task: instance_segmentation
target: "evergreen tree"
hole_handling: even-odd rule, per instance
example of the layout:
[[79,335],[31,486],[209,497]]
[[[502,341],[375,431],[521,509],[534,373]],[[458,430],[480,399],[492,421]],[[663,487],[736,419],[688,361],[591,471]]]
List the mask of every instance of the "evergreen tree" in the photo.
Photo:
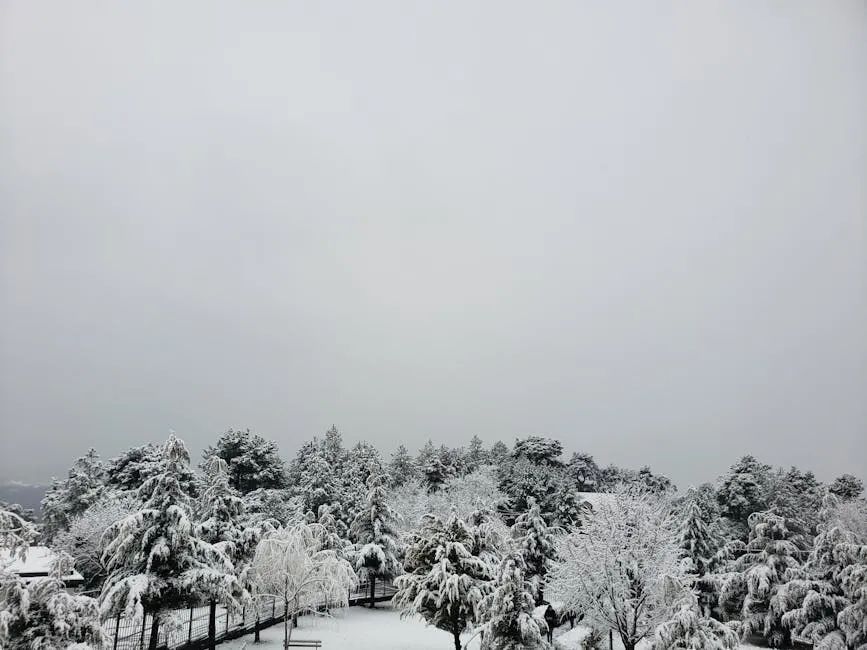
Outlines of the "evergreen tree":
[[146,480],[152,476],[159,464],[161,453],[159,446],[150,443],[140,446],[132,447],[118,456],[107,461],[105,468],[105,484],[114,491],[127,492],[135,492]]
[[509,455],[509,450],[507,445],[501,441],[496,441],[488,452],[489,462],[494,465],[498,465],[504,461]]
[[366,508],[358,514],[352,524],[351,533],[356,541],[355,567],[360,576],[367,579],[370,585],[370,608],[375,607],[375,584],[377,578],[388,580],[400,574],[402,569],[399,559],[399,534],[396,523],[396,516],[387,502],[385,485],[388,477],[381,475],[370,475],[367,482],[368,488],[366,500]]
[[749,516],[750,532],[749,540],[743,549],[743,554],[732,562],[731,571],[723,579],[720,595],[720,602],[724,609],[730,612],[740,605],[741,629],[743,636],[753,634],[762,635],[771,647],[788,647],[791,642],[790,630],[783,626],[781,619],[783,612],[772,606],[773,599],[786,578],[787,572],[800,566],[797,557],[803,547],[803,539],[787,527],[784,518],[769,512],[756,512]]
[[562,464],[559,459],[563,452],[562,444],[556,440],[539,436],[529,436],[525,438],[516,440],[513,452],[513,456],[516,458],[524,457],[534,464]]
[[526,569],[523,557],[519,554],[505,556],[498,568],[492,591],[482,600],[480,608],[480,621],[484,626],[482,645],[483,650],[519,650],[523,649],[540,650],[548,647],[542,636],[548,632],[546,623],[533,617],[534,603],[533,591],[534,587],[526,578]]
[[478,435],[474,435],[471,440],[466,455],[466,468],[467,472],[472,472],[476,470],[481,466],[489,463],[489,454],[484,448],[483,443]]
[[229,429],[217,440],[216,444],[205,449],[203,453],[203,460],[207,461],[211,456],[218,456],[227,462],[231,486],[243,494],[259,488],[280,489],[288,486],[285,465],[279,453],[276,443],[265,439],[249,430],[237,430]]
[[[538,503],[542,515],[549,524],[555,524],[565,527],[573,525],[580,517],[580,500],[569,476],[567,468],[550,464],[537,465],[525,457],[520,457],[502,465],[499,470],[499,487],[508,497],[508,510],[511,514],[529,511],[531,501]],[[514,515],[510,514],[505,517],[507,522],[514,523]]]
[[408,572],[395,580],[396,592],[393,603],[406,615],[418,614],[431,624],[452,634],[455,650],[461,650],[461,634],[476,618],[481,600],[490,589],[492,573],[489,563],[471,552],[474,542],[474,536],[468,525],[454,514],[445,523],[433,516],[426,517],[420,530],[412,535],[406,552],[405,567]]
[[[212,545],[232,562],[237,581],[232,585],[235,590],[234,597],[244,598],[245,594],[242,588],[247,582],[246,572],[257,544],[262,535],[263,527],[245,527],[244,522],[244,503],[238,493],[229,485],[228,464],[221,458],[213,456],[203,464],[204,481],[198,506],[199,521],[195,527],[195,533],[198,538]],[[219,599],[224,593],[219,589],[208,589],[209,616],[208,637],[211,650],[216,646],[216,609]],[[264,530],[274,529],[270,526],[265,525]]]
[[73,518],[82,513],[101,498],[105,488],[104,481],[104,470],[98,454],[93,448],[88,453],[75,461],[69,471],[66,479],[60,480],[54,479],[41,503],[43,515],[43,534],[49,541],[60,531],[67,530]]
[[859,497],[864,491],[864,485],[862,481],[856,477],[850,474],[844,474],[835,479],[829,487],[829,491],[843,501],[855,499]]
[[803,471],[791,466],[791,468],[775,477],[773,493],[770,499],[770,510],[775,513],[785,518],[789,527],[807,536],[815,535],[819,519],[818,514],[822,507],[822,501],[827,489],[815,477],[812,471]]
[[725,625],[707,616],[702,616],[699,603],[691,592],[686,592],[680,607],[672,619],[661,624],[656,628],[653,650],[668,650],[672,649],[687,650],[732,650],[738,647],[738,639],[734,631]]
[[809,556],[802,568],[788,571],[789,581],[779,589],[772,603],[773,609],[784,612],[781,623],[799,637],[808,639],[816,648],[861,648],[867,643],[867,536],[863,532],[845,528],[835,515],[839,504],[835,495],[829,494],[824,500],[819,531]]
[[690,488],[684,503],[684,513],[679,532],[679,543],[685,557],[689,560],[691,573],[695,576],[695,587],[698,605],[702,615],[709,616],[716,599],[715,582],[707,576],[715,567],[715,557],[721,546],[721,541],[713,523],[704,510],[699,492],[694,488]]
[[601,472],[592,455],[585,453],[573,453],[568,465],[570,474],[575,481],[577,490],[584,492],[595,492],[599,490],[601,481]]
[[529,511],[519,516],[512,527],[512,537],[516,540],[518,548],[524,562],[524,575],[532,586],[532,592],[536,600],[536,604],[541,604],[544,599],[543,589],[548,570],[556,555],[554,531],[548,527],[541,515],[539,507],[535,502],[531,500]]
[[393,454],[389,466],[389,473],[391,478],[391,482],[394,487],[398,487],[415,478],[417,474],[415,463],[412,457],[409,453],[405,445],[401,444]]
[[239,592],[232,563],[223,551],[196,536],[192,521],[192,501],[182,486],[192,479],[188,453],[184,443],[172,434],[163,446],[161,459],[153,475],[139,488],[138,496],[143,505],[140,510],[113,524],[106,532],[107,543],[105,553],[107,567],[110,573],[101,593],[101,610],[104,617],[122,614],[138,618],[148,614],[153,615],[149,647],[156,649],[160,614],[203,598],[214,598],[232,607],[237,605],[235,595]]
[[721,483],[717,492],[717,496],[723,515],[742,525],[748,526],[748,518],[752,513],[766,510],[768,505],[768,497],[771,467],[761,463],[752,456],[748,455],[743,457],[729,469],[728,473],[722,477]]

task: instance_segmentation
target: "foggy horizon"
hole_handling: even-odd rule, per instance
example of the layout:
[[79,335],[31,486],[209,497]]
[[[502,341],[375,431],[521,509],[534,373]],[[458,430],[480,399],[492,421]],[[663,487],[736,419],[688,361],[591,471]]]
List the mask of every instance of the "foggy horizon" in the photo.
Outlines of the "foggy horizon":
[[161,13],[148,5],[36,3],[0,2],[0,482],[47,483],[93,446],[104,459],[176,431],[195,458],[227,428],[248,428],[278,443],[284,459],[335,423],[348,445],[367,439],[387,456],[401,443],[413,453],[426,442],[464,446],[475,433],[488,445],[529,435],[549,436],[605,465],[652,468],[683,487],[713,480],[745,453],[772,465],[813,470],[823,482],[847,472],[867,480],[867,6],[857,1],[664,5],[488,4],[239,5],[191,2]]

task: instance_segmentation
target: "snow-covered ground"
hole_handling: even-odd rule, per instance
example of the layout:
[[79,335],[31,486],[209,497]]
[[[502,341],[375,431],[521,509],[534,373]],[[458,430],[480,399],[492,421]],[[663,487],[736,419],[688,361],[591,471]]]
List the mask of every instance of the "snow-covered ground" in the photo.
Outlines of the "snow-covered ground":
[[[321,641],[323,650],[452,650],[453,642],[449,634],[426,624],[419,618],[400,618],[400,614],[388,606],[380,606],[373,610],[363,607],[356,607],[338,611],[330,618],[305,616],[299,619],[299,625],[292,633],[292,639],[313,639]],[[253,634],[226,643],[220,646],[226,650],[236,650],[260,648],[264,650],[281,648],[283,637],[283,625],[275,625],[261,632],[261,644],[253,646]],[[582,650],[581,642],[588,629],[577,625],[574,630],[560,627],[555,638],[556,650]],[[479,640],[477,636],[466,646],[468,650],[479,650]],[[622,650],[623,646],[615,636],[613,650]],[[639,650],[649,650],[651,643],[639,644]],[[742,645],[742,650],[753,649],[756,646]],[[607,637],[602,647],[608,648]]]
[[[401,619],[399,613],[383,604],[372,610],[364,607],[354,607],[336,612],[332,618],[306,616],[299,619],[299,625],[292,633],[292,638],[321,640],[323,650],[449,650],[454,648],[451,634],[425,624],[421,619],[413,618]],[[254,646],[252,634],[226,643],[220,647],[229,650],[241,650],[245,644],[249,650],[256,648],[270,649],[282,647],[283,625],[275,625],[261,632],[261,644]],[[469,650],[477,650],[479,646],[477,637],[467,646]]]

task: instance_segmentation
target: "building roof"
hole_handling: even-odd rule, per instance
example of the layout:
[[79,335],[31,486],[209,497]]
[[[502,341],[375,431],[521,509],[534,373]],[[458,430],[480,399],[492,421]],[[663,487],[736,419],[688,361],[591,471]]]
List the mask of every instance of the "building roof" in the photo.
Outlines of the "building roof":
[[[56,553],[46,546],[30,546],[27,550],[25,560],[17,556],[10,561],[10,553],[8,549],[0,549],[0,563],[7,565],[7,569],[25,579],[32,578],[47,577],[50,572],[52,563],[56,557]],[[80,573],[73,569],[70,573],[62,578],[67,587],[83,583],[84,579]]]

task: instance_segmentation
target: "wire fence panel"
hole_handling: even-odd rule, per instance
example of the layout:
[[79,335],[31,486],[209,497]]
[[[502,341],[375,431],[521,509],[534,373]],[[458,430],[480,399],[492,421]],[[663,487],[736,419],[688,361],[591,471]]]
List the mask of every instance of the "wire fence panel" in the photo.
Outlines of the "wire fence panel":
[[[210,606],[206,605],[198,605],[160,615],[158,622],[158,648],[171,650],[182,648],[189,650],[206,647],[208,640]],[[258,614],[259,628],[263,629],[283,620],[283,605],[274,598],[257,599],[243,610],[232,612],[222,604],[217,604],[215,612],[216,636],[217,643],[253,632],[255,628]],[[107,641],[99,646],[92,646],[97,650],[143,650],[149,647],[153,618],[148,614],[143,620],[119,616],[104,622],[104,630]],[[361,583],[347,594],[349,606],[364,605],[370,601],[370,583]],[[397,590],[390,581],[378,581],[374,587],[374,600],[378,602],[389,600]],[[326,611],[336,604],[324,599],[314,604],[313,610]]]

